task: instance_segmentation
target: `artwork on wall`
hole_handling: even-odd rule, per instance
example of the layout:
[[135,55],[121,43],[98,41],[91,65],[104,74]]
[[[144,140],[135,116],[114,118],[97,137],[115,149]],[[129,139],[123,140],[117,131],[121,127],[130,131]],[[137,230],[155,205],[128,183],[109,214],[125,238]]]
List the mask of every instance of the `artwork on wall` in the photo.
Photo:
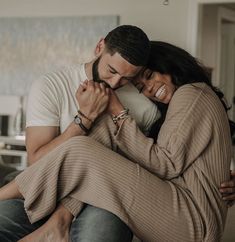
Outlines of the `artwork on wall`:
[[96,44],[100,38],[105,36],[109,31],[118,25],[119,21],[118,16],[79,16],[77,17],[53,17],[31,18],[0,18],[0,95],[27,95],[31,84],[38,77],[48,72],[53,71],[64,66],[73,65],[77,63],[86,61],[93,57],[93,52]]

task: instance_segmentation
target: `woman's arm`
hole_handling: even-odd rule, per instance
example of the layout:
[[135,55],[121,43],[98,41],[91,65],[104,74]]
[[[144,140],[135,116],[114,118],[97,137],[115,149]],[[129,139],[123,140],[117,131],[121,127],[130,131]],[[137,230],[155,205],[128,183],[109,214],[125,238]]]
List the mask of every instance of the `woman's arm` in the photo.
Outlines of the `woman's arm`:
[[[134,120],[130,118],[126,119],[120,126],[116,136],[116,142],[118,146],[126,156],[160,177],[167,179],[171,179],[180,175],[196,160],[212,140],[213,126],[215,121],[210,115],[222,115],[220,108],[223,110],[220,104],[214,106],[218,106],[218,110],[211,110],[207,112],[208,107],[207,102],[219,101],[209,94],[205,93],[203,87],[199,89],[191,85],[186,85],[176,91],[169,106],[166,119],[161,129],[157,143],[154,143],[153,139],[145,137],[138,128]],[[221,119],[226,120],[226,118]]]

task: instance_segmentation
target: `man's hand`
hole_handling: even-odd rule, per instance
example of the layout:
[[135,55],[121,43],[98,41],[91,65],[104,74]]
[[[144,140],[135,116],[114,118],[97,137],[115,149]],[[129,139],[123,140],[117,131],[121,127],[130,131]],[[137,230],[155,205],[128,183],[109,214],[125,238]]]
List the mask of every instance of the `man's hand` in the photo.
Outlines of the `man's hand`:
[[103,83],[99,83],[89,80],[91,81],[86,81],[82,84],[79,87],[76,93],[76,98],[78,102],[81,112],[85,114],[88,118],[94,121],[106,108],[108,104],[109,98],[110,89],[106,87]]
[[235,171],[231,171],[231,175],[230,180],[222,183],[220,189],[221,195],[222,193],[223,200],[225,200],[230,208],[235,202]]

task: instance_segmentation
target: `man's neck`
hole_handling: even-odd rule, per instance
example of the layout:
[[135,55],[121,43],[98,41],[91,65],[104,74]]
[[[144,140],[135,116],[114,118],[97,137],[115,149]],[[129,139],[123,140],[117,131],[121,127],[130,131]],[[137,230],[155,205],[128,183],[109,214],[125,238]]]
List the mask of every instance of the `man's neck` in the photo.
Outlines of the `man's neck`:
[[92,67],[95,60],[92,61],[87,63],[85,63],[85,72],[89,80],[92,80],[93,78],[92,71]]

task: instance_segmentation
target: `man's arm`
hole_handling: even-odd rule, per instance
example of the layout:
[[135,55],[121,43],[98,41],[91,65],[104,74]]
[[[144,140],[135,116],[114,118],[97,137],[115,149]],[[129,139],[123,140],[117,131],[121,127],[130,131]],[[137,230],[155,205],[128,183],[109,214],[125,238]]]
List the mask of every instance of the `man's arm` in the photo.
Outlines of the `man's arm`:
[[[50,126],[45,127],[41,126],[29,127],[26,130],[26,145],[29,165],[33,164],[36,161],[40,159],[40,158],[48,153],[56,147],[68,140],[70,138],[80,135],[84,135],[85,133],[80,127],[73,122],[72,122],[66,130],[61,134],[59,134],[59,127]],[[90,127],[91,123],[89,123],[89,121],[84,119],[83,122],[86,127]]]
[[235,203],[235,171],[231,171],[231,179],[228,181],[222,183],[220,189],[221,195],[222,193],[223,200],[227,201],[228,205],[231,206]]
[[[33,126],[26,128],[26,145],[28,156],[29,165],[38,160],[58,146],[74,136],[85,135],[86,132],[78,125],[74,123],[76,122],[71,122],[65,131],[61,134],[59,134],[59,126]],[[85,116],[90,118],[83,118],[81,117],[83,125],[89,130],[93,121],[104,111],[108,103],[109,97],[109,89],[105,88],[104,84],[100,84],[90,81],[79,86],[79,87],[76,93],[76,98],[79,104],[80,108]]]

